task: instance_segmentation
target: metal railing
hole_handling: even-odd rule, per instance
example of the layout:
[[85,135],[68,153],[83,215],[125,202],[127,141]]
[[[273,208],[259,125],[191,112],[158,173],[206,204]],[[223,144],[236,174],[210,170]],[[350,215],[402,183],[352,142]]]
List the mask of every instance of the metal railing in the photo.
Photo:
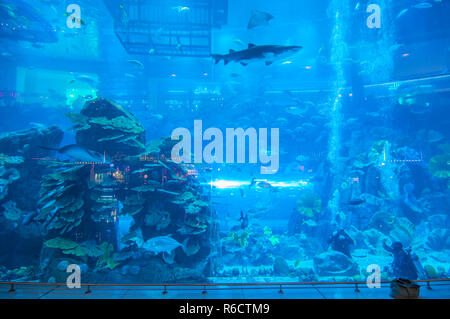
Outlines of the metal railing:
[[[331,289],[336,288],[353,288],[355,293],[360,293],[360,288],[364,288],[368,283],[364,281],[356,281],[354,282],[306,282],[302,283],[298,282],[270,283],[186,283],[132,284],[127,284],[121,283],[117,284],[111,283],[81,283],[77,291],[84,288],[84,294],[89,295],[95,290],[96,292],[129,291],[159,291],[165,296],[171,291],[199,291],[202,295],[206,295],[210,291],[222,291],[242,289],[258,289],[271,290],[276,289],[276,293],[283,294],[284,290],[292,289],[319,288]],[[61,290],[75,290],[68,288],[66,283],[48,283],[26,282],[0,282],[0,293],[4,288],[9,294],[15,294],[19,288],[25,294],[37,294],[36,291],[41,290],[50,290],[49,292]],[[427,288],[431,290],[431,283],[439,283],[439,286],[446,285],[450,285],[450,279],[428,279],[424,280],[415,280],[414,283],[425,283]],[[392,281],[379,281],[380,285],[386,285],[392,283]],[[81,294],[72,294],[79,296]]]

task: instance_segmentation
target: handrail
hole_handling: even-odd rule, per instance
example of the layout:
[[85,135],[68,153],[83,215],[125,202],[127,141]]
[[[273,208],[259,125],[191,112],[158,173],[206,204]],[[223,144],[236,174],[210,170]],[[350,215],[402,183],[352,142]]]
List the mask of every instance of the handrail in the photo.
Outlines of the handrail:
[[[274,282],[268,283],[149,283],[151,284],[127,283],[80,283],[80,286],[113,286],[126,287],[133,286],[146,287],[144,286],[153,287],[175,287],[180,286],[193,287],[197,286],[200,287],[223,286],[289,286],[334,285],[349,285],[366,284],[366,281],[358,281],[356,282],[292,282],[278,283]],[[11,285],[52,286],[67,286],[67,283],[48,283],[26,282],[0,282],[0,285]],[[450,278],[444,278],[440,279],[433,279],[413,280],[412,282],[418,283],[443,282],[450,282]],[[389,281],[382,281],[376,282],[382,284],[394,282],[391,280]]]
[[[66,296],[76,296],[80,297],[80,293],[74,293],[84,287],[85,292],[81,292],[83,296],[95,295],[97,297],[104,296],[105,298],[112,297],[107,291],[127,291],[128,294],[133,291],[138,293],[138,297],[144,291],[159,291],[164,297],[171,291],[200,291],[202,295],[207,295],[209,291],[223,291],[241,289],[252,290],[277,289],[278,294],[284,294],[283,290],[316,288],[316,290],[321,289],[328,289],[336,288],[336,285],[341,285],[341,288],[353,288],[355,293],[361,293],[360,288],[365,288],[364,286],[368,282],[361,281],[353,282],[317,282],[301,283],[297,282],[277,283],[274,282],[270,283],[169,283],[135,284],[131,283],[127,284],[123,283],[116,284],[110,283],[80,283],[78,289],[72,289],[65,283],[14,282],[0,282],[0,288],[9,288],[7,294],[15,294],[19,288],[22,294],[29,295],[40,295],[40,298],[51,293],[55,293]],[[413,282],[418,283],[425,282],[427,290],[433,290],[429,282],[450,282],[450,279],[434,279],[414,280]],[[394,281],[379,281],[379,285],[390,283]],[[450,284],[439,284],[439,286],[450,286]]]

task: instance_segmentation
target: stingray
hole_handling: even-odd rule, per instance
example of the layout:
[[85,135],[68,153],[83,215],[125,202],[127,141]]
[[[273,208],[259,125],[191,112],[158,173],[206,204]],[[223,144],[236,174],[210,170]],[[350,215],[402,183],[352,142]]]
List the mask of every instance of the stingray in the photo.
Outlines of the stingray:
[[439,142],[444,139],[444,137],[441,133],[434,130],[427,130],[421,129],[423,130],[418,131],[416,135],[418,139],[419,139],[428,143],[434,143]]
[[76,161],[95,162],[104,162],[102,163],[110,162],[110,159],[104,154],[99,153],[95,151],[87,149],[79,145],[75,144],[71,144],[58,149],[59,148],[54,148],[42,146],[38,147],[51,151],[56,151],[61,154],[65,155]]
[[248,29],[256,28],[256,27],[269,25],[269,21],[274,18],[270,13],[254,10],[250,18],[248,25]]

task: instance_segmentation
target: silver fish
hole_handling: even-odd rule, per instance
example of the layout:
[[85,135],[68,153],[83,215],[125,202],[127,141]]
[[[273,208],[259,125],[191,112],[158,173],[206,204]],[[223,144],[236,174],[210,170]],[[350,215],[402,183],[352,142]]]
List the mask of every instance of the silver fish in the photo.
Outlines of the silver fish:
[[432,6],[432,4],[428,2],[421,2],[423,3],[419,3],[413,6],[414,8],[419,9],[424,9],[431,8]]

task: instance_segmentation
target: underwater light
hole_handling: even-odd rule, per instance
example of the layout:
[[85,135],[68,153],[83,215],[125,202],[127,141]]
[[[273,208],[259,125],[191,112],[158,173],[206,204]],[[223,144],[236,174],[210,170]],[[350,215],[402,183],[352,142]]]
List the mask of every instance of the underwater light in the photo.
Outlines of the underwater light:
[[305,69],[309,69],[308,70],[312,68],[311,66],[306,66]]
[[402,54],[402,57],[408,57],[409,55],[409,53],[404,53],[406,54]]
[[270,183],[273,187],[292,188],[300,187],[305,186],[309,183],[308,182],[300,180],[300,181],[282,182],[270,182]]
[[287,64],[291,64],[293,62],[291,61],[286,61],[282,63],[283,65]]
[[266,93],[264,94],[282,94],[283,92],[284,91],[276,90],[269,90],[264,92]]
[[[219,189],[226,189],[239,188],[243,186],[248,186],[251,184],[247,181],[229,180],[216,180],[209,183],[208,184],[215,187]],[[308,182],[303,180],[295,181],[270,181],[263,179],[265,180],[256,180],[259,181],[264,181],[268,183],[273,187],[280,188],[300,188],[308,185]]]
[[248,185],[251,184],[247,181],[243,181],[225,180],[216,180],[212,182],[211,181],[210,185],[220,189],[231,188],[238,188],[244,185]]
[[188,93],[184,90],[169,90],[168,93],[181,93],[179,94]]

